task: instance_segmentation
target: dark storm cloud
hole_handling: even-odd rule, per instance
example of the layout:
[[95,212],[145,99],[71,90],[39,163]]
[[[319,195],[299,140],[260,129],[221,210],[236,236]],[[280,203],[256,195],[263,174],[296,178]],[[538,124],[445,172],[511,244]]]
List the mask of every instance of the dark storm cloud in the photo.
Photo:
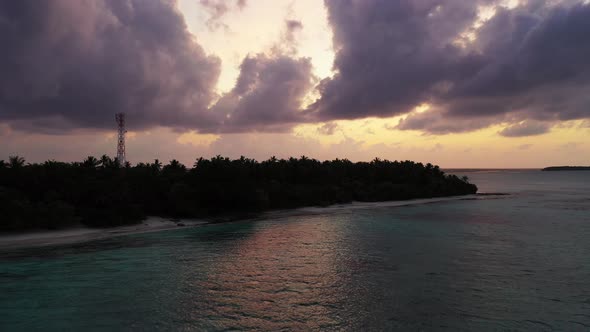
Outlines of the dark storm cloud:
[[162,0],[120,0],[86,1],[55,0],[49,1],[20,0],[0,2],[0,42],[3,46],[0,58],[0,120],[13,121],[22,128],[33,130],[40,127],[66,131],[73,128],[113,128],[113,113],[125,112],[133,119],[132,126],[138,128],[156,125],[183,127],[198,124],[211,124],[216,121],[207,113],[207,105],[215,98],[214,87],[221,68],[219,58],[206,55],[200,46],[194,42],[173,2]]
[[359,118],[369,116],[388,116],[407,112],[419,103],[430,99],[438,84],[442,86],[447,80],[472,74],[481,64],[481,59],[476,55],[460,57],[462,51],[451,44],[456,36],[473,22],[477,13],[478,1],[449,1],[440,6],[441,1],[339,0],[326,0],[326,4],[334,35],[333,41],[336,52],[334,68],[338,71],[334,78],[324,80],[319,87],[322,97],[309,109],[322,119],[345,118]]
[[544,120],[562,120],[584,118],[590,116],[590,99],[588,95],[590,84],[590,15],[590,5],[580,4],[570,6],[558,6],[551,8],[532,6],[511,10],[500,10],[481,30],[480,36],[483,52],[486,58],[485,64],[470,78],[457,82],[452,92],[447,97],[450,101],[449,114],[466,115],[481,113],[478,107],[464,107],[464,100],[474,100],[483,107],[490,106],[484,113],[521,113],[522,117]]
[[[302,122],[329,122],[333,120],[409,114],[394,128],[438,134],[469,131],[500,123],[510,124],[501,134],[510,136],[550,127],[559,121],[590,118],[590,5],[579,2],[531,1],[513,9],[499,8],[496,0],[325,0],[336,54],[334,65],[335,75],[316,84],[310,59],[297,57],[296,32],[304,28],[300,21],[286,20],[280,40],[266,53],[247,56],[242,62],[234,90],[220,96],[214,91],[221,68],[220,58],[206,54],[189,32],[174,0],[20,0],[0,2],[0,122],[21,130],[59,133],[81,128],[113,128],[113,113],[127,112],[132,130],[164,125],[178,130],[193,129],[203,132],[285,131]],[[199,0],[214,18],[222,18],[230,8],[243,8],[247,1]],[[495,16],[476,29],[473,25],[481,5],[497,7]],[[321,98],[302,111],[303,99],[315,85]],[[432,104],[431,110],[420,113],[411,111],[422,103]],[[537,128],[520,128],[533,122]],[[469,32],[477,38],[469,41]]]
[[[206,132],[285,131],[302,120],[300,114],[302,99],[315,83],[310,60],[282,54],[277,46],[270,55],[260,54],[246,57],[242,62],[240,74],[234,90],[220,97],[214,92],[221,65],[217,57],[207,55],[188,32],[183,18],[176,8],[174,1],[162,0],[65,0],[43,1],[0,1],[0,42],[4,46],[0,58],[0,122],[9,123],[13,129],[54,134],[65,133],[81,128],[111,129],[114,124],[114,113],[126,111],[131,129],[141,129],[156,126],[166,126],[178,130],[194,129]],[[216,15],[221,16],[228,10],[224,1],[204,0],[200,3],[214,9]],[[286,21],[286,32],[291,34],[303,27],[299,21]],[[244,7],[247,1],[231,1],[238,8]],[[284,45],[290,46],[294,40],[290,40]]]
[[[496,15],[477,29],[472,28],[479,5],[494,5],[494,1],[453,1],[326,0],[330,23],[333,27],[336,56],[334,68],[338,73],[332,78],[326,79],[318,86],[322,96],[307,110],[313,117],[323,120],[362,118],[368,116],[389,116],[408,113],[417,105],[427,102],[435,106],[426,113],[412,114],[398,125],[397,129],[414,129],[434,133],[462,132],[485,127],[494,123],[532,119],[550,122],[590,117],[590,25],[590,5],[572,2],[554,4],[544,1],[531,1],[513,9],[497,7]],[[462,32],[471,32],[478,37],[471,44],[465,37],[459,38]]]

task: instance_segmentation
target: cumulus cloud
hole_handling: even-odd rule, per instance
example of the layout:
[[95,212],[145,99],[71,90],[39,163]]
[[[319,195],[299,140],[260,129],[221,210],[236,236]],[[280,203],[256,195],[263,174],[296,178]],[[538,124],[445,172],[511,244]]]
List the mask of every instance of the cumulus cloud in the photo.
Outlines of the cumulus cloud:
[[455,37],[472,23],[477,15],[478,1],[448,1],[441,5],[439,1],[398,1],[380,0],[358,1],[354,0],[334,1],[325,1],[334,35],[333,41],[336,53],[334,67],[338,73],[332,78],[323,80],[319,86],[321,98],[309,108],[319,119],[345,118],[350,119],[371,116],[388,116],[409,112],[417,105],[430,99],[437,84],[441,86],[455,76],[464,76],[475,70],[481,60],[475,56],[460,57],[462,51],[452,44]]
[[333,135],[338,128],[339,128],[337,123],[333,122],[329,122],[324,124],[317,129],[317,132],[323,135]]
[[220,59],[207,55],[187,31],[183,18],[172,2],[161,0],[130,0],[76,1],[62,0],[46,1],[24,0],[0,2],[0,40],[3,46],[0,58],[0,120],[15,122],[25,129],[49,128],[64,132],[74,128],[113,128],[113,113],[126,112],[133,121],[129,123],[135,128],[143,128],[155,125],[177,127],[192,126],[196,124],[211,124],[215,121],[206,109],[215,97],[214,89],[220,70]]
[[[196,130],[206,132],[285,131],[301,120],[301,100],[314,85],[310,59],[285,55],[275,51],[270,55],[260,54],[247,56],[242,63],[238,80],[234,90],[220,97],[214,92],[221,66],[219,58],[206,54],[187,30],[184,20],[172,1],[162,0],[58,0],[39,3],[33,0],[0,2],[0,39],[4,47],[0,59],[0,121],[8,122],[15,129],[52,134],[66,133],[79,128],[113,128],[114,113],[127,112],[131,129],[142,129],[158,126],[168,127],[178,130]],[[221,1],[203,0],[201,4],[211,7],[221,16],[226,10],[227,3]],[[287,20],[286,27],[288,34],[302,28],[301,22]],[[246,1],[236,1],[236,6],[244,6]]]
[[404,118],[400,119],[396,126],[389,126],[388,129],[411,130],[418,130],[430,134],[444,134],[466,132],[487,127],[494,123],[497,119],[489,116],[485,117],[477,117],[471,118],[467,117],[463,118],[446,116],[440,109],[433,109],[425,112],[417,113],[411,113]]
[[313,67],[310,58],[297,56],[294,33],[304,27],[300,21],[287,19],[284,26],[283,36],[270,50],[269,54],[262,53],[246,56],[240,66],[240,72],[233,89],[229,92],[224,94],[211,108],[211,112],[219,120],[212,126],[199,128],[201,132],[227,133],[254,132],[284,132],[289,131],[297,124],[310,121],[302,110],[303,102],[306,96],[313,88],[317,82],[317,78],[313,74]]
[[298,34],[303,28],[303,24],[300,20],[286,18],[284,21],[284,25],[281,34],[280,39],[270,47],[270,53],[277,55],[285,55],[293,57],[296,57],[298,53],[298,39],[297,41]]
[[295,33],[300,30],[303,29],[303,25],[300,20],[296,20],[288,19],[290,20],[286,20],[286,37],[287,42],[293,43],[295,40]]
[[199,4],[209,13],[209,18],[206,23],[210,30],[215,30],[221,28],[227,29],[229,27],[221,20],[232,8],[235,4],[235,7],[241,10],[246,6],[246,0],[199,0]]
[[222,119],[219,123],[210,128],[205,128],[201,131],[222,132],[233,132],[256,131],[279,132],[288,130],[298,123],[305,121],[300,111],[303,99],[308,92],[313,88],[314,82],[310,58],[294,58],[282,55],[272,55],[258,54],[254,56],[247,56],[240,65],[240,73],[235,86],[230,92],[222,96],[218,102],[212,107],[212,112]]
[[[500,134],[511,137],[538,134],[549,130],[549,124],[590,117],[590,4],[579,1],[523,1],[515,8],[504,8],[501,0],[419,0],[325,0],[335,51],[334,76],[316,82],[310,59],[297,56],[296,33],[304,27],[300,20],[286,19],[281,39],[265,53],[251,54],[243,59],[235,88],[220,96],[215,89],[221,68],[219,57],[207,54],[190,33],[173,0],[60,0],[48,1],[22,0],[0,2],[0,41],[4,47],[0,57],[0,121],[20,130],[50,133],[62,133],[81,128],[112,129],[114,112],[127,112],[133,130],[159,126],[210,133],[287,131],[299,123],[378,117],[407,114],[394,128],[440,134],[470,131],[496,124],[509,124]],[[232,8],[244,8],[246,0],[198,0],[214,21],[219,21]],[[496,10],[491,19],[475,24],[482,6]],[[319,98],[304,110],[303,101],[314,87]],[[411,110],[425,102],[432,106],[428,111],[418,113]]]
[[[513,9],[502,7],[499,1],[449,1],[325,0],[333,30],[336,55],[334,66],[336,75],[321,82],[318,87],[321,97],[307,110],[320,120],[363,118],[369,116],[388,116],[410,113],[416,105],[426,102],[434,106],[429,112],[411,115],[399,123],[396,129],[414,129],[437,134],[468,131],[511,120],[517,124],[524,120],[555,121],[586,118],[590,117],[590,56],[590,4],[573,1],[556,2],[542,1],[525,1]],[[478,10],[483,5],[495,7],[496,14],[489,20],[474,28]],[[476,36],[472,42],[465,42],[463,35],[467,30]]]
[[532,136],[544,134],[550,131],[551,126],[546,123],[530,121],[522,121],[524,122],[514,124],[507,127],[500,131],[499,134],[506,137],[515,137]]

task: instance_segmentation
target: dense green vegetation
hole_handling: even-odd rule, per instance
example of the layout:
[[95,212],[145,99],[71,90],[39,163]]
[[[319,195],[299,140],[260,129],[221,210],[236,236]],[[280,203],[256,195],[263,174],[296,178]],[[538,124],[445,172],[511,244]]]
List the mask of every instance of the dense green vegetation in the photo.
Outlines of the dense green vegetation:
[[157,160],[152,163],[140,163],[133,167],[127,163],[123,168],[106,155],[99,159],[89,157],[82,162],[67,163],[48,160],[41,164],[27,164],[23,158],[11,156],[8,162],[0,161],[0,231],[38,228],[53,229],[81,223],[88,226],[105,227],[139,222],[148,215],[179,217],[197,217],[295,207],[362,201],[381,201],[472,194],[478,190],[464,178],[445,174],[436,166],[408,161],[401,162],[376,159],[370,162],[353,162],[346,160],[320,161],[304,157],[285,160],[274,158],[261,162],[245,158],[234,160],[218,156],[211,159],[198,158],[191,170],[175,160],[164,166]]

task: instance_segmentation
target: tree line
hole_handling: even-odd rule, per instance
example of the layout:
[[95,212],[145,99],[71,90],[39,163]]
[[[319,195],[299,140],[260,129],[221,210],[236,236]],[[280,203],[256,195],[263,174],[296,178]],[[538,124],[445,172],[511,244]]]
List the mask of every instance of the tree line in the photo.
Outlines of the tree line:
[[271,158],[261,162],[243,157],[235,159],[219,156],[210,159],[198,158],[190,169],[175,159],[164,165],[158,160],[148,163],[118,165],[118,161],[105,155],[98,159],[91,156],[80,162],[60,162],[51,160],[41,163],[27,163],[22,157],[12,156],[8,161],[0,160],[0,231],[32,229],[53,229],[82,224],[93,227],[107,227],[141,222],[148,215],[182,218],[224,215],[307,206],[319,206],[356,201],[368,202],[474,194],[478,188],[464,177],[446,174],[437,166],[409,161],[392,161],[376,159],[370,162],[354,162],[344,159],[321,161],[305,157],[284,159]]

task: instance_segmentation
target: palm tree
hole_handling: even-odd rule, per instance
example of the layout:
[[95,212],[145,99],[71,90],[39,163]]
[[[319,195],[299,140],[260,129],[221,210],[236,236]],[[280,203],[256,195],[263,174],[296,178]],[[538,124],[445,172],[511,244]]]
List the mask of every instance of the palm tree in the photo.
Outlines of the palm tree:
[[65,164],[52,159],[49,160],[45,161],[42,165],[46,168],[57,168],[55,167]]
[[99,166],[101,163],[98,159],[93,156],[89,156],[82,162],[83,167],[91,168],[95,168]]
[[120,168],[122,166],[120,161],[119,161],[118,157],[115,157],[113,160],[113,164],[110,166],[113,168]]
[[23,157],[17,156],[10,156],[9,159],[9,167],[14,169],[15,168],[19,168],[23,167],[25,163],[25,159]]
[[100,160],[100,164],[102,168],[105,168],[110,167],[113,162],[111,158],[105,154],[101,156]]
[[148,163],[140,162],[136,164],[135,168],[149,168],[150,166],[150,164]]
[[186,167],[176,159],[172,159],[169,164],[164,167],[164,169],[177,170],[186,170]]
[[204,163],[208,161],[209,160],[206,160],[202,157],[198,157],[200,158],[197,158],[193,165],[193,169],[197,168],[200,164],[202,165]]
[[157,172],[160,172],[162,168],[162,163],[158,160],[160,159],[156,159],[155,158],[154,163],[151,164],[152,169]]
[[169,180],[176,181],[182,177],[186,172],[186,167],[176,159],[173,159],[166,165],[162,168],[162,174],[163,176],[168,178]]

